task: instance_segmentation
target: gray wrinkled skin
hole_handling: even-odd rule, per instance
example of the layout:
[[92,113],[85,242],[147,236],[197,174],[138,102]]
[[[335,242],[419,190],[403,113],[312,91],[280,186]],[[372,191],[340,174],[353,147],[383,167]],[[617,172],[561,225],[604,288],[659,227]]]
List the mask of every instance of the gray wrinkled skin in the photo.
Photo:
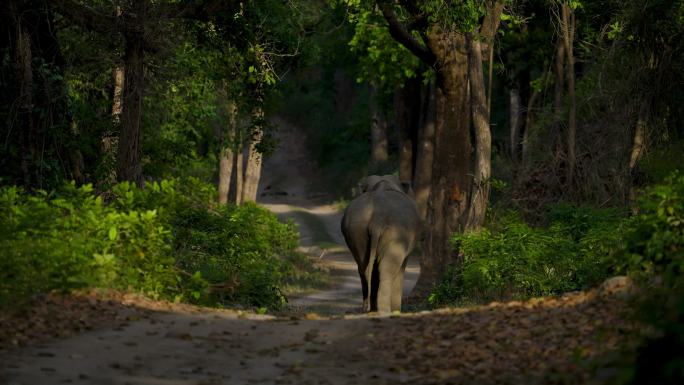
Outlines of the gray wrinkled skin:
[[396,176],[389,175],[381,176],[373,175],[364,179],[359,185],[360,195],[351,202],[345,211],[341,227],[347,244],[357,263],[361,279],[364,302],[364,311],[388,312],[401,310],[402,291],[407,258],[414,247],[420,230],[420,220],[418,210],[413,199],[402,190],[399,180]]

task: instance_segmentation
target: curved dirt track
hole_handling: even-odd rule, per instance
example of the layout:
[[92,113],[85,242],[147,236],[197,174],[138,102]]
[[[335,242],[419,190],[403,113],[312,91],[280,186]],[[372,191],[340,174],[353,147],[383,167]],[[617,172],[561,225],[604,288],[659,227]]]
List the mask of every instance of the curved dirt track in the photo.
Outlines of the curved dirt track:
[[[264,162],[263,173],[260,187],[259,202],[275,213],[283,220],[293,220],[298,226],[300,233],[300,248],[306,253],[317,257],[318,263],[331,270],[332,281],[329,289],[310,293],[290,299],[289,305],[293,312],[314,312],[324,315],[336,315],[360,312],[362,306],[361,285],[355,261],[346,246],[340,227],[342,212],[333,204],[324,201],[325,194],[315,192],[310,181],[316,177],[316,172],[305,157],[304,141],[300,132],[283,120],[276,120],[279,130],[277,135],[280,145],[274,154]],[[416,282],[419,272],[419,266],[416,258],[410,258],[406,271],[404,287],[404,297],[409,294]]]

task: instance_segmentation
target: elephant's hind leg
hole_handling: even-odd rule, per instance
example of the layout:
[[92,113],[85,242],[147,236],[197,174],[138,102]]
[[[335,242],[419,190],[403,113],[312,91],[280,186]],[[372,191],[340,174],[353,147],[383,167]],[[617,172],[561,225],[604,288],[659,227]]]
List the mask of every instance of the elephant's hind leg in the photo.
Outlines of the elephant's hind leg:
[[[403,284],[403,267],[405,251],[395,246],[391,246],[386,249],[382,260],[379,264],[379,284],[377,302],[378,312],[390,312],[395,310],[393,305],[394,289],[395,283],[399,275]],[[401,289],[399,289],[399,307],[401,299]]]
[[408,260],[408,258],[404,258],[404,260],[399,272],[396,275],[393,282],[391,296],[391,311],[401,311],[401,305],[403,293],[403,288],[405,271]]

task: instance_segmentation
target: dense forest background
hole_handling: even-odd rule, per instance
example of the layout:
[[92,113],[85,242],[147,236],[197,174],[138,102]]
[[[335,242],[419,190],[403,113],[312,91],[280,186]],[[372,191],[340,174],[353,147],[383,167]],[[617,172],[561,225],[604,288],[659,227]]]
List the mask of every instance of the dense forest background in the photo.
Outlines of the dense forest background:
[[321,172],[311,183],[342,205],[353,196],[358,181],[365,175],[395,173],[415,197],[426,226],[420,248],[421,275],[413,295],[416,302],[427,306],[460,305],[562,293],[596,286],[612,275],[627,274],[648,288],[646,320],[662,331],[642,346],[644,354],[669,354],[667,361],[644,359],[643,365],[671,365],[662,378],[680,378],[684,311],[684,177],[679,172],[684,160],[684,2],[680,0],[571,0],[469,1],[272,0],[220,1],[84,0],[4,0],[0,6],[0,250],[0,306],[29,302],[39,293],[90,287],[112,287],[185,302],[276,309],[285,305],[287,286],[314,287],[327,279],[297,248],[297,230],[257,205],[261,165],[277,146],[275,116],[299,128],[310,159]]

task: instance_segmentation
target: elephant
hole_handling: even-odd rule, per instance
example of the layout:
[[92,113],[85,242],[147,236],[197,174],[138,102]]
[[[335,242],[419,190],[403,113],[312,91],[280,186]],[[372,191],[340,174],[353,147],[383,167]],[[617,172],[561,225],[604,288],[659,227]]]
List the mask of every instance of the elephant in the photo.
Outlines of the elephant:
[[364,179],[359,185],[360,195],[351,201],[344,213],[341,224],[342,232],[346,242],[357,263],[362,285],[363,303],[363,311],[368,312],[376,311],[382,313],[400,311],[402,298],[404,275],[409,253],[413,250],[421,228],[420,217],[415,201],[402,190],[400,181],[396,176],[390,175],[381,176],[373,175]]

